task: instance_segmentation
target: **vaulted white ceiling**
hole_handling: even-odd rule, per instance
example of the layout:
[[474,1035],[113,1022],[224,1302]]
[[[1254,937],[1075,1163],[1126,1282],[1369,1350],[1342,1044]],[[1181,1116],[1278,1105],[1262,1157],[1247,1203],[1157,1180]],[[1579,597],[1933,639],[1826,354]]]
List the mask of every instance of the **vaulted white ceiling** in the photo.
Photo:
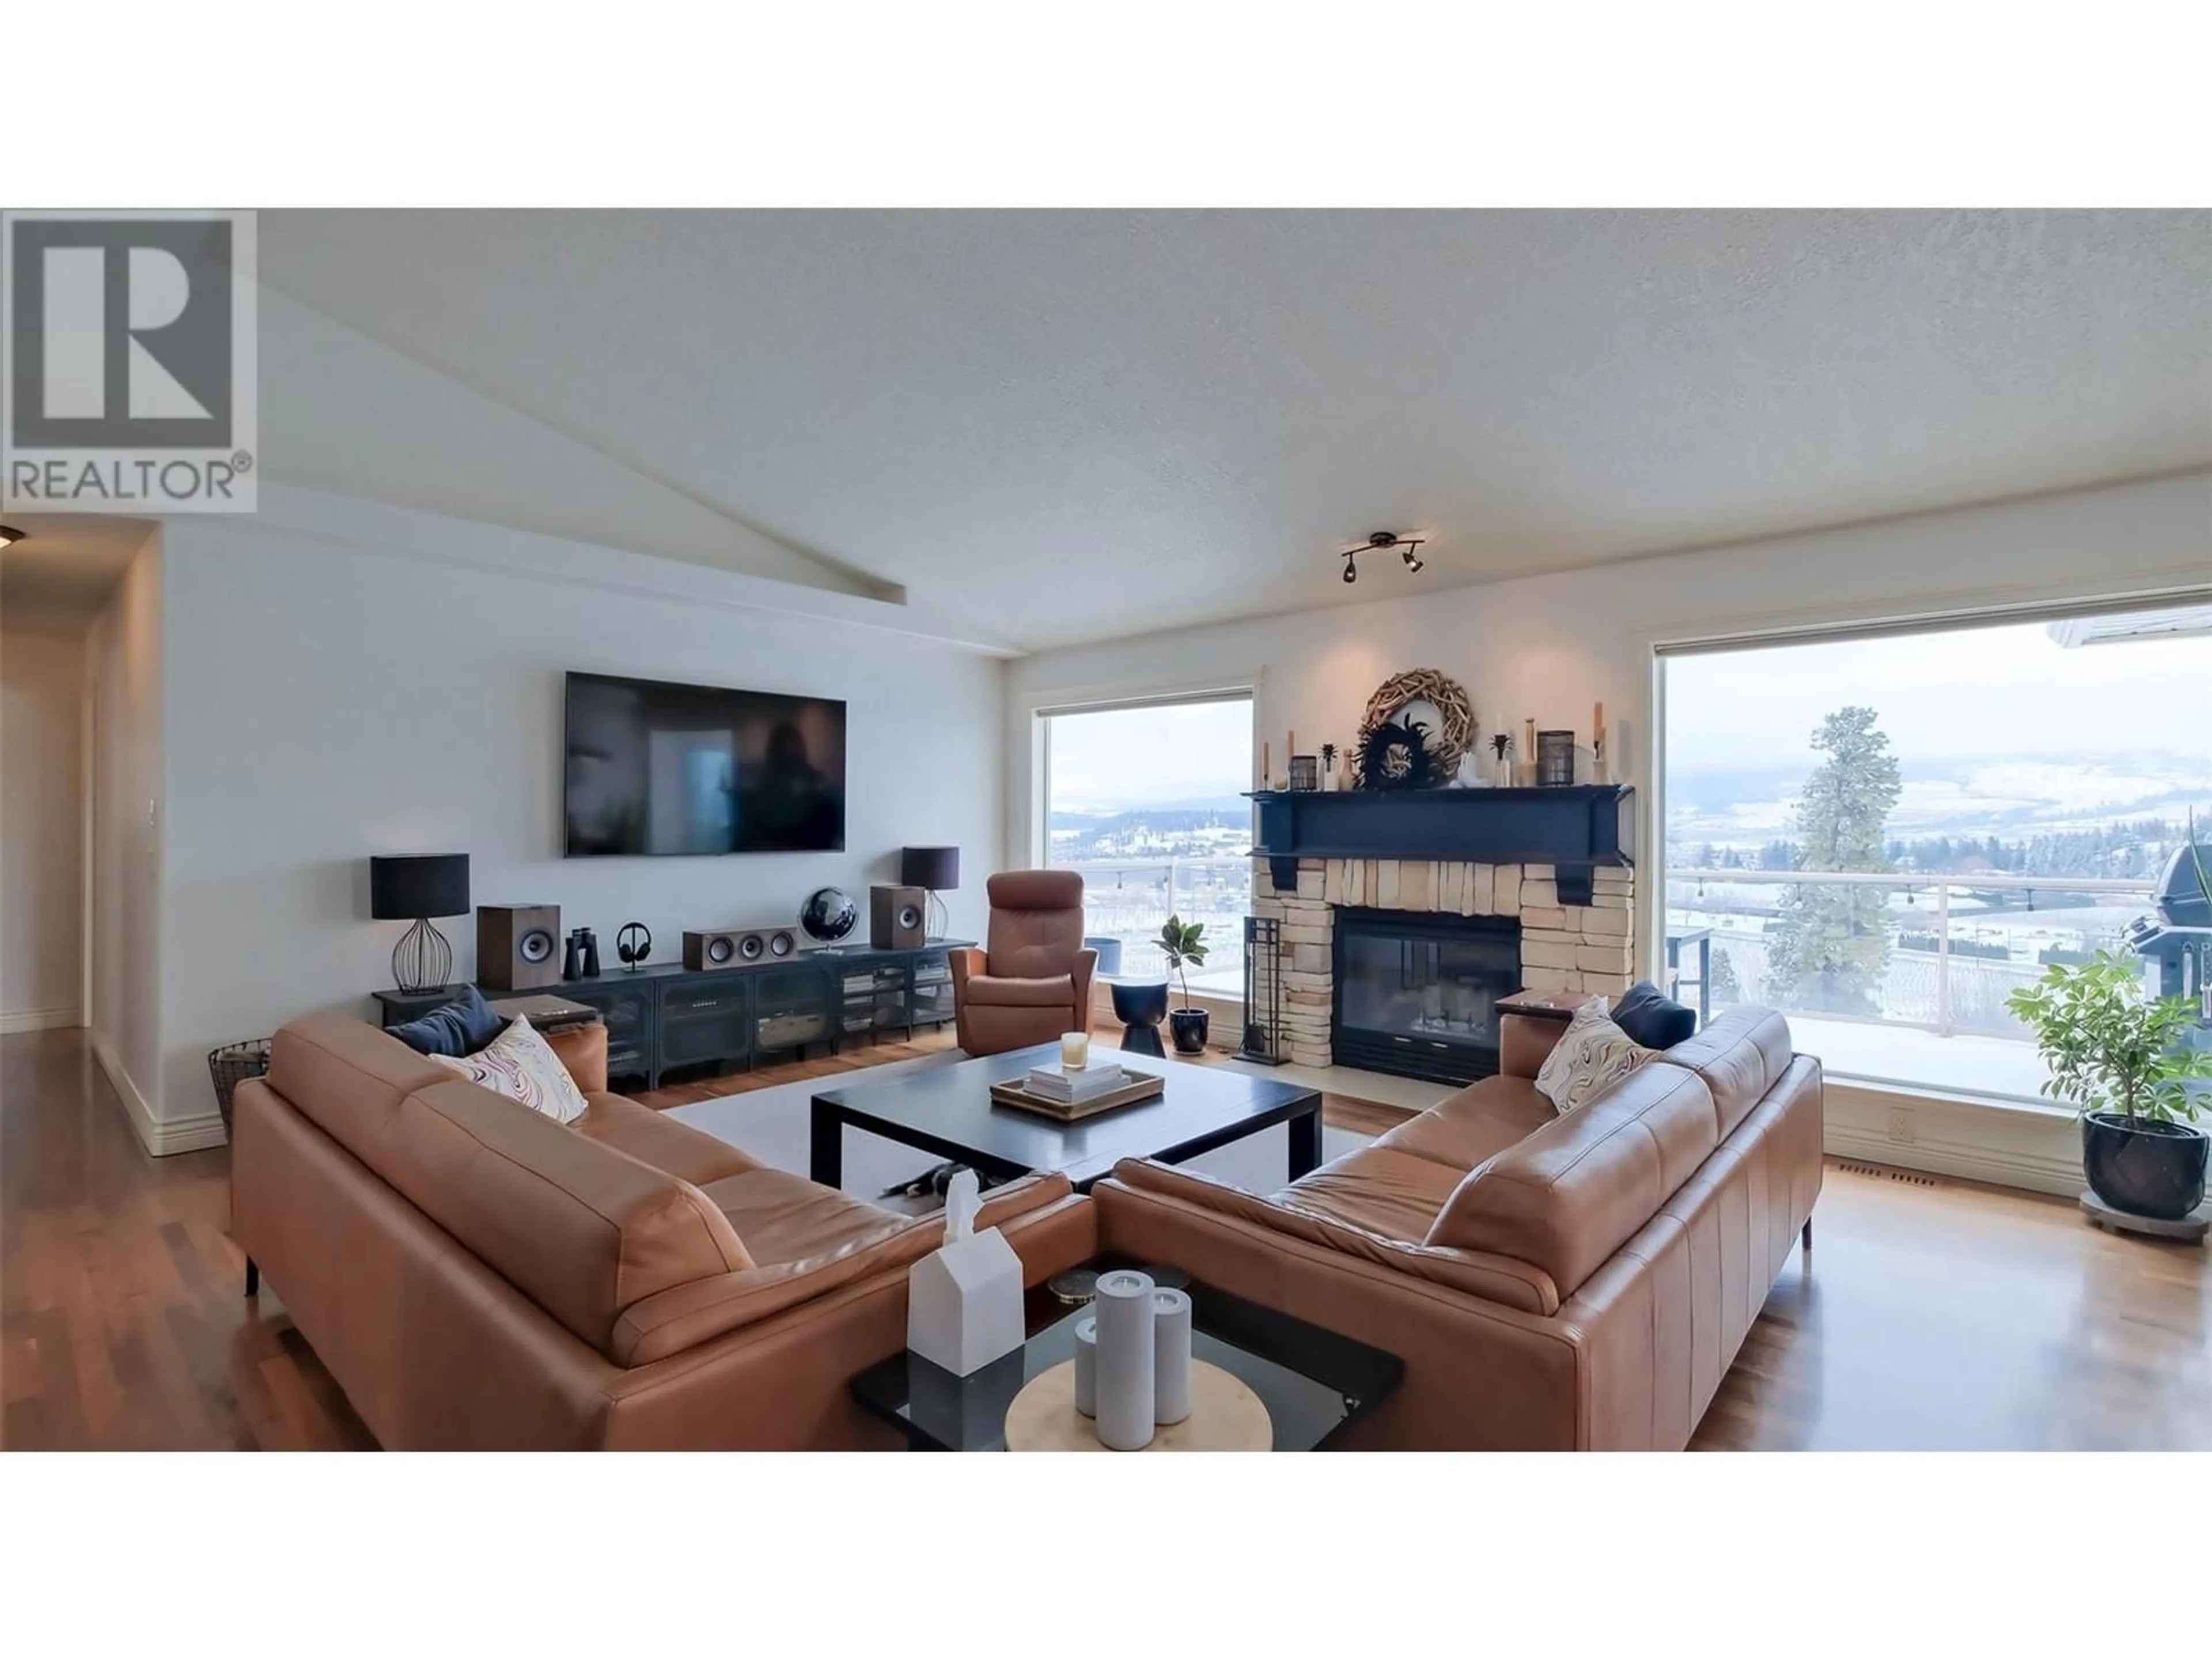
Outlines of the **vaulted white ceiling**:
[[2212,216],[2201,212],[483,212],[266,213],[260,241],[264,283],[795,556],[827,583],[896,585],[1030,647],[1334,602],[1346,596],[1335,551],[1378,526],[1431,534],[1423,574],[1373,560],[1357,596],[1452,585],[2212,464]]

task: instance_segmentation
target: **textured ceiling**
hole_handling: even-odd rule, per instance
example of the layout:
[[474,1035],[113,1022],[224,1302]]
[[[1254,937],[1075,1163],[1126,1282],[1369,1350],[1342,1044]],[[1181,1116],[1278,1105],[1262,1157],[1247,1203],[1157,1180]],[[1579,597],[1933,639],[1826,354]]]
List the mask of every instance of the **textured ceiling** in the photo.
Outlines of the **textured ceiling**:
[[262,217],[263,279],[317,309],[731,517],[858,573],[988,616],[1000,633],[1032,647],[1328,603],[1345,594],[1334,551],[1376,526],[1432,534],[1422,576],[1377,559],[1358,596],[1458,584],[2212,463],[2212,216],[2203,212],[1137,212],[289,213]]

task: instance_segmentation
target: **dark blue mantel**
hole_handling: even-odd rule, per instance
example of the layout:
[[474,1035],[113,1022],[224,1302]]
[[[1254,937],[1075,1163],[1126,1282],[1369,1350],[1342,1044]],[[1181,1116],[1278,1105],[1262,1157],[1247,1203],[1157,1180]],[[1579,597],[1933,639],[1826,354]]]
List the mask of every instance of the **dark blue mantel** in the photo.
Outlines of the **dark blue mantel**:
[[1493,864],[1548,864],[1555,866],[1562,903],[1589,904],[1595,866],[1629,866],[1627,818],[1632,787],[1623,785],[1425,790],[1266,791],[1252,793],[1257,820],[1254,857],[1267,857],[1277,890],[1294,890],[1299,858],[1450,860]]

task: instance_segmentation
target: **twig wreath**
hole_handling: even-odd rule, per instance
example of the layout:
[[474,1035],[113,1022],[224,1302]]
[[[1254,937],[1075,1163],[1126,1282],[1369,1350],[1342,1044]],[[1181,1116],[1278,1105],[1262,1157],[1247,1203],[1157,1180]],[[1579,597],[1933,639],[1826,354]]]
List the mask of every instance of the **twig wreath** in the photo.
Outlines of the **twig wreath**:
[[[1464,689],[1437,670],[1419,669],[1400,673],[1384,683],[1369,699],[1351,760],[1361,788],[1413,788],[1426,787],[1455,776],[1474,734],[1474,709]],[[1406,708],[1424,702],[1436,708],[1441,728],[1431,734],[1424,721],[1400,719]]]

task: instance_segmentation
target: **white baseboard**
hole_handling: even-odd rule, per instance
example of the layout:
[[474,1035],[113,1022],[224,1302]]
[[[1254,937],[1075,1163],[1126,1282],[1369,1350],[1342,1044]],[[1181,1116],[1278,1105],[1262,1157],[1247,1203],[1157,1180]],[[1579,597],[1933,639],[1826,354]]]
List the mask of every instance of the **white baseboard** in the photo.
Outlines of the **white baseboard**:
[[0,1013],[0,1036],[58,1029],[74,1028],[80,1024],[79,1011],[75,1006]]
[[1832,1156],[2065,1197],[2076,1197],[2084,1188],[2078,1125],[2072,1113],[2055,1109],[1973,1101],[1832,1079],[1826,1083],[1825,1148]]
[[219,1112],[211,1111],[160,1125],[155,1143],[147,1149],[156,1157],[216,1148],[228,1145],[228,1135]]
[[94,1036],[92,1045],[95,1056],[124,1106],[131,1126],[149,1155],[160,1157],[225,1146],[228,1139],[219,1111],[211,1110],[188,1117],[166,1121],[157,1118],[112,1047]]

